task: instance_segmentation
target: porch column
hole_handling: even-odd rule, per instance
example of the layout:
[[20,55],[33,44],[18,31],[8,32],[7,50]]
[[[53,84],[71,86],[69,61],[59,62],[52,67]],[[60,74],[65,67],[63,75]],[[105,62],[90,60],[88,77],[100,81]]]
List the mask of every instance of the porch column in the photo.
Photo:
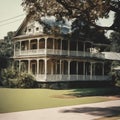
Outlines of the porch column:
[[93,63],[91,61],[90,72],[90,78],[92,81],[93,73]]
[[85,72],[85,62],[83,62],[83,79],[85,80],[86,73]]
[[102,69],[103,67],[102,74],[104,77],[104,70],[105,72],[104,67],[104,62],[101,64],[103,65]]
[[37,76],[39,73],[39,59],[37,59]]
[[91,74],[95,75],[95,61],[93,64],[93,73]]
[[51,59],[51,75],[53,75],[53,61]]
[[60,76],[62,73],[62,60],[60,60]]
[[47,78],[47,59],[44,60],[45,66],[45,81]]
[[68,63],[68,80],[70,80],[70,66],[71,60],[69,60]]
[[21,72],[21,60],[19,60],[19,72]]
[[28,61],[28,73],[32,72],[30,70],[30,58]]
[[60,60],[60,80],[62,80],[62,60]]
[[76,61],[76,69],[77,79],[78,81],[78,61]]

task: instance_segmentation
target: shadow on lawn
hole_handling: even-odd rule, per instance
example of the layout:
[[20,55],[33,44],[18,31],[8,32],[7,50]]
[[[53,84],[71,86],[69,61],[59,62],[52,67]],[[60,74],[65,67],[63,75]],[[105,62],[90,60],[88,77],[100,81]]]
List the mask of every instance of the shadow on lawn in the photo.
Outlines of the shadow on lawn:
[[65,113],[85,113],[91,115],[105,117],[112,117],[120,115],[120,107],[113,106],[113,107],[102,108],[98,107],[90,107],[76,108],[68,109],[60,111],[60,112]]
[[116,96],[120,97],[120,88],[116,87],[108,87],[106,88],[87,88],[75,89],[70,93],[72,94],[66,94],[69,95],[77,97],[81,97],[94,96]]

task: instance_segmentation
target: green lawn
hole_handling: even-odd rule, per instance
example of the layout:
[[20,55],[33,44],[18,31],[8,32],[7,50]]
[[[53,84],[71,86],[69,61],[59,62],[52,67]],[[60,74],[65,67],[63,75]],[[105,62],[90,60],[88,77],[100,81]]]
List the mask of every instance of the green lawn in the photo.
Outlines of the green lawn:
[[[108,97],[104,97],[103,94],[109,95],[110,92],[111,94],[110,88],[102,89],[103,88],[83,89],[79,89],[63,90],[59,90],[41,89],[14,89],[0,88],[0,113],[10,112],[21,111],[38,109],[54,107],[64,106],[68,106],[73,105],[90,103],[99,102],[110,100]],[[106,93],[104,92],[107,91]]]

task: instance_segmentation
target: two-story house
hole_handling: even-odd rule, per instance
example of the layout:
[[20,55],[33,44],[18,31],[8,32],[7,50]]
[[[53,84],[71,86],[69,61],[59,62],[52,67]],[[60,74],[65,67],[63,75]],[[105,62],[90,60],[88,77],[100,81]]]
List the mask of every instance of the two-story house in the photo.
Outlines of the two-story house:
[[106,72],[105,67],[105,59],[104,54],[100,52],[99,47],[99,45],[90,41],[74,40],[65,39],[63,36],[59,35],[58,36],[50,34],[45,34],[44,31],[44,25],[34,20],[29,17],[26,17],[26,18],[18,29],[14,38],[14,60],[18,63],[20,72],[21,71],[25,71],[34,75],[36,79],[36,81],[41,82],[58,82],[89,81],[110,81],[110,79]]

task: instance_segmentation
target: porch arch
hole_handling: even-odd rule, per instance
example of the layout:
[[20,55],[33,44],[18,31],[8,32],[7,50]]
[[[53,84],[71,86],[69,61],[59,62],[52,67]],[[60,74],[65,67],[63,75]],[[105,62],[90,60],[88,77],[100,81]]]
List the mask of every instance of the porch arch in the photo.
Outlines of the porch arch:
[[68,74],[68,61],[64,60],[61,62],[61,74]]
[[39,74],[44,74],[45,72],[45,64],[44,60],[39,60]]
[[45,47],[45,38],[41,38],[39,41],[39,49],[44,49]]
[[70,66],[70,74],[77,74],[77,62],[75,61],[71,61]]

